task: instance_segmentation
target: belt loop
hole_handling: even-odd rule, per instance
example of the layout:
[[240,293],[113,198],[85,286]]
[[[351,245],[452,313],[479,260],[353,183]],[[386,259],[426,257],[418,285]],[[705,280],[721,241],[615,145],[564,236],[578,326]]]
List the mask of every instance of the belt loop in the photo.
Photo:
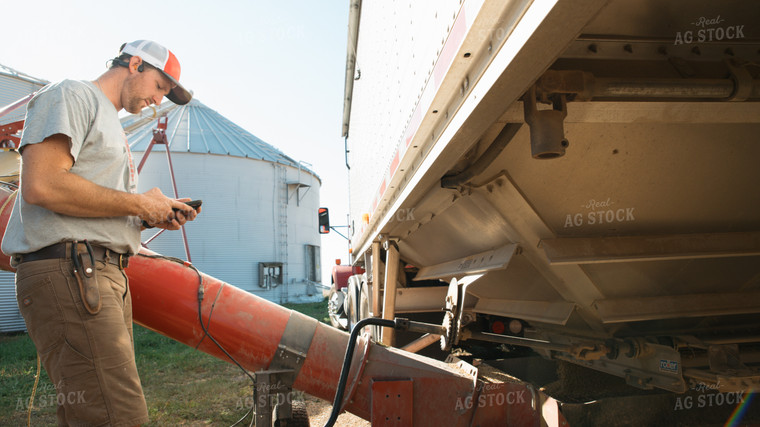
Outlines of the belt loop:
[[72,252],[72,244],[74,244],[70,241],[66,241],[65,244],[65,248],[64,252],[65,256],[64,259],[68,260],[72,260],[71,256]]

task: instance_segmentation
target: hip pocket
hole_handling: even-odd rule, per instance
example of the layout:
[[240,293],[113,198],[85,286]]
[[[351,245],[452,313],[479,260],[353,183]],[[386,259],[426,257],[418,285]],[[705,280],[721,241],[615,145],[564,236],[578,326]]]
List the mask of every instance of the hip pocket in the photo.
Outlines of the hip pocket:
[[65,326],[63,314],[55,292],[53,284],[49,277],[37,278],[27,281],[17,282],[17,302],[21,313],[25,321],[29,335],[35,344],[39,353],[44,354],[49,352],[65,341]]

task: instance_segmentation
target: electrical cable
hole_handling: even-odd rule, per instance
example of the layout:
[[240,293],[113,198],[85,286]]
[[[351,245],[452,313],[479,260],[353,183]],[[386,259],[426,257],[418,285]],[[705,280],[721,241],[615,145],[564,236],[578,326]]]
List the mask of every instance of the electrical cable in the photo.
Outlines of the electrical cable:
[[31,425],[31,414],[32,412],[34,399],[40,376],[41,366],[41,361],[38,352],[37,354],[37,369],[36,373],[35,380],[31,394],[28,407],[27,426],[30,427]]
[[[223,282],[218,291],[209,311],[208,317],[208,321],[204,330],[205,331],[210,327],[211,317],[214,310],[216,304],[221,294],[221,292],[226,283]],[[204,331],[204,335],[195,347],[196,351],[206,337],[207,335]],[[201,299],[204,297],[201,295]],[[201,321],[202,324],[202,320]]]
[[333,427],[341,410],[343,397],[344,393],[356,342],[359,333],[368,325],[374,325],[378,326],[396,328],[397,322],[392,320],[377,318],[366,318],[361,320],[352,328],[349,339],[342,367],[330,417],[324,427]]
[[[137,256],[153,259],[161,259],[180,264],[191,269],[197,274],[199,282],[197,294],[198,296],[198,314],[199,322],[204,332],[204,336],[202,337],[201,341],[207,337],[237,366],[243,371],[243,373],[251,379],[255,394],[255,378],[227,351],[210,333],[207,327],[202,320],[202,302],[205,292],[202,275],[198,269],[193,265],[178,258],[159,255],[153,255],[137,254]],[[250,414],[253,412],[253,405],[246,414],[231,427],[236,426]],[[251,420],[251,427],[255,420],[255,412]],[[208,323],[210,326],[211,316],[211,311],[208,317]],[[215,304],[219,296],[220,291],[213,303]],[[253,404],[255,406],[255,396]]]

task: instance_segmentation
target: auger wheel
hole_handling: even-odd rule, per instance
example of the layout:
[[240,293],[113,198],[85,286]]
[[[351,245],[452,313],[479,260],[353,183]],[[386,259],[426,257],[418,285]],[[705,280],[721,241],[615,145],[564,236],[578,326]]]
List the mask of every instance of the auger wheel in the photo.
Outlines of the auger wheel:
[[453,346],[458,344],[461,327],[462,301],[463,297],[462,292],[462,286],[458,282],[456,278],[453,278],[449,286],[446,301],[446,311],[441,325],[445,328],[446,334],[441,336],[440,341],[441,349],[446,352],[450,351]]

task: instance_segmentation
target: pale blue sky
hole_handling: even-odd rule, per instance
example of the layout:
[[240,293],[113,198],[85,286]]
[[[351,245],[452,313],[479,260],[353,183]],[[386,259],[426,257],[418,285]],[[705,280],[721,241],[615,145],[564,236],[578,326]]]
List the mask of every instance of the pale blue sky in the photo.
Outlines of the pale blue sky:
[[[346,173],[341,132],[342,106],[349,4],[347,0],[307,1],[208,1],[188,0],[115,2],[102,0],[73,0],[65,1],[15,0],[2,3],[4,41],[0,45],[0,63],[32,76],[52,81],[64,79],[93,79],[106,70],[106,61],[116,55],[121,44],[136,39],[151,39],[165,45],[177,55],[182,67],[181,81],[203,103],[295,159],[310,163],[322,180],[321,205],[330,207],[332,224],[345,222],[348,203]],[[347,261],[346,241],[333,233],[322,238],[323,273],[328,272],[335,257]]]

